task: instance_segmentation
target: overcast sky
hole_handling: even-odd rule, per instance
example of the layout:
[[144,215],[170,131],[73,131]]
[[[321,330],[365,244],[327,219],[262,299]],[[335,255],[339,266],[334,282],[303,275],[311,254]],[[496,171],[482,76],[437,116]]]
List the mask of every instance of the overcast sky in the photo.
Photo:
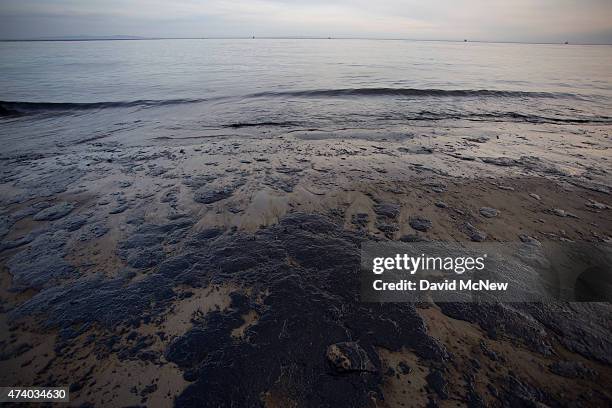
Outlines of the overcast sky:
[[612,43],[612,0],[344,0],[334,1],[312,0],[238,0],[232,1],[202,0],[0,0],[0,38],[27,38],[84,35],[102,36],[113,35],[128,35],[161,37],[306,36],[401,38],[424,39],[463,39],[499,41]]

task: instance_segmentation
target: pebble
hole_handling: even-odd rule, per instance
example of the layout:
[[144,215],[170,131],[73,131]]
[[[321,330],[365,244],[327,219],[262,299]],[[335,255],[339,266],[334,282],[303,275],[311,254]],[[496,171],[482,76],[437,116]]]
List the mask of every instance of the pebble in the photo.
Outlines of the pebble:
[[561,217],[579,218],[579,217],[572,213],[559,208],[555,208],[550,211],[555,215]]
[[494,208],[488,207],[481,207],[479,210],[480,213],[483,217],[488,218],[492,218],[497,216],[498,214],[498,210]]
[[608,205],[598,202],[591,200],[585,203],[585,205],[590,208],[601,210],[609,209],[610,208]]

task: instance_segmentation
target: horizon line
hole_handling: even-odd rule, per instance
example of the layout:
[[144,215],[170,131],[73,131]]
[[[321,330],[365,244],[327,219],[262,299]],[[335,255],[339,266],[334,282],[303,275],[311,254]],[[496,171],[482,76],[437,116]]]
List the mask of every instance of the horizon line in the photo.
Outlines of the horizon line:
[[568,41],[558,42],[532,41],[490,40],[448,39],[423,39],[392,37],[361,37],[341,36],[337,37],[329,36],[222,36],[198,36],[176,37],[149,37],[126,35],[102,35],[98,36],[78,35],[63,36],[24,38],[0,38],[0,42],[76,42],[99,41],[136,41],[159,40],[202,40],[251,39],[262,39],[266,40],[270,39],[313,40],[369,40],[392,41],[436,42],[485,43],[514,44],[549,45],[612,45],[612,43],[585,43],[587,42],[573,43]]

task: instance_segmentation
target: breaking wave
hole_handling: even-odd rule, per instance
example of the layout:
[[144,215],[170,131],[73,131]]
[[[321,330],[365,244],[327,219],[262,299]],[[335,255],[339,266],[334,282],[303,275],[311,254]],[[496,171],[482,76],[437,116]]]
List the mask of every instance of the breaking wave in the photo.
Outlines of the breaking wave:
[[[241,99],[271,97],[333,98],[338,97],[375,97],[394,96],[417,97],[488,97],[510,98],[514,97],[525,98],[579,98],[572,94],[537,92],[490,90],[485,89],[473,90],[454,90],[432,89],[402,88],[348,88],[346,89],[324,89],[289,91],[274,91],[255,93],[238,97]],[[97,102],[85,103],[0,101],[0,116],[15,116],[44,113],[81,111],[136,107],[155,107],[171,105],[192,104],[232,97],[218,97],[216,98],[182,99],[121,101],[111,102]]]
[[543,98],[573,98],[578,96],[568,93],[557,93],[497,90],[479,89],[456,90],[434,89],[404,88],[394,88],[382,87],[380,88],[357,88],[335,89],[323,89],[295,91],[264,92],[248,95],[252,97],[270,97],[277,96],[300,97],[335,97],[358,96],[395,96],[436,97],[520,97]]
[[207,99],[170,99],[168,100],[140,100],[130,101],[108,102],[76,103],[50,102],[24,102],[0,101],[0,116],[17,116],[31,114],[61,112],[65,112],[108,109],[115,108],[140,107],[150,107],[171,105],[190,104],[205,102]]
[[[539,99],[583,99],[579,95],[568,93],[535,92],[480,89],[453,90],[404,88],[348,88],[346,89],[325,89],[259,92],[240,96],[213,96],[206,98],[154,100],[145,99],[129,101],[78,103],[0,101],[0,117],[9,118],[36,115],[67,115],[88,111],[95,112],[110,109],[132,108],[139,109],[168,106],[217,102],[221,101],[242,103],[249,100],[259,107],[266,103],[258,99],[275,99],[306,98],[323,99],[344,98],[353,99],[386,97],[391,98],[422,99],[427,98],[442,101],[446,98],[451,98],[449,107],[433,111],[427,110],[409,112],[421,104],[417,102],[413,105],[402,105],[399,110],[392,109],[374,120],[381,119],[405,121],[432,121],[453,120],[545,123],[560,124],[611,124],[612,120],[611,116],[581,115],[572,109],[557,114],[545,111],[532,113],[509,111],[505,109],[493,109],[496,99],[510,98],[510,106],[521,106],[529,100],[539,106]],[[309,122],[309,118],[298,120],[284,116],[281,121],[261,120],[248,120],[225,123],[221,128],[274,127],[290,127],[299,126]],[[474,100],[486,99],[488,108],[457,110],[458,105],[452,98],[463,98],[470,103]],[[320,112],[320,107],[313,108],[313,123],[317,117],[332,115],[327,109],[334,109],[324,106],[325,112]],[[240,106],[247,120],[249,111],[252,107]],[[206,105],[201,112],[208,111]],[[511,98],[520,99],[515,101]]]

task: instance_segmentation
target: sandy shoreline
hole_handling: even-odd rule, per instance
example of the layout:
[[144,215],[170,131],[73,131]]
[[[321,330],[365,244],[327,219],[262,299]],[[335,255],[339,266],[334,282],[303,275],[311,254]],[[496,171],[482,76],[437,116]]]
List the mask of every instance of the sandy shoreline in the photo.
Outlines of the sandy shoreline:
[[[71,385],[73,404],[128,404],[217,406],[225,404],[279,406],[420,406],[434,400],[439,406],[543,403],[552,406],[610,404],[612,379],[609,304],[510,305],[369,305],[358,302],[356,285],[342,286],[340,277],[350,282],[359,261],[359,244],[367,239],[516,242],[527,236],[540,241],[610,243],[612,228],[610,182],[612,141],[607,126],[568,130],[551,126],[549,130],[481,132],[478,138],[462,127],[395,138],[354,138],[355,131],[289,133],[261,138],[238,136],[189,140],[159,140],[136,146],[114,140],[99,140],[68,147],[63,154],[4,155],[1,162],[2,232],[2,380],[25,385],[59,383]],[[339,374],[325,357],[329,347],[337,343],[355,353],[356,342],[373,368]],[[415,229],[414,218],[430,222]]]

